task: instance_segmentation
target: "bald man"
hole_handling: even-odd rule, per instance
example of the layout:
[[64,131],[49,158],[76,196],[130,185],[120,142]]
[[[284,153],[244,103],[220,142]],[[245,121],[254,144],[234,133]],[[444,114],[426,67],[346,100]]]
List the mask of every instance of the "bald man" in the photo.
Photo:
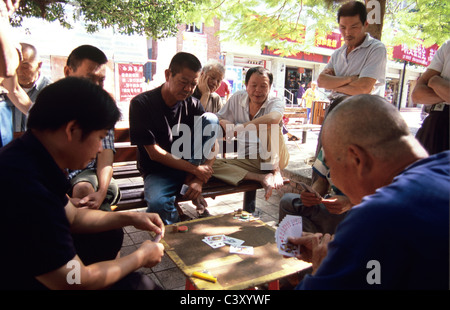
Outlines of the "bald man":
[[[18,82],[21,87],[26,93],[31,101],[33,105],[38,95],[43,88],[52,83],[52,81],[41,73],[42,62],[40,59],[37,49],[33,45],[26,43],[20,43],[22,52],[22,59],[17,69],[17,74]],[[13,128],[14,132],[20,132],[26,130],[27,113],[23,113],[20,108],[14,106],[13,111]],[[13,106],[12,102],[8,99],[8,103]]]
[[306,276],[297,288],[302,289],[449,289],[449,208],[450,186],[450,151],[430,156],[410,133],[406,124],[398,111],[383,98],[371,95],[357,95],[345,100],[332,111],[325,122],[322,138],[326,164],[329,166],[332,180],[346,195],[355,206],[349,212],[346,218],[340,223],[334,236],[318,234],[308,234],[291,242],[301,245],[301,258],[313,262],[313,274]]
[[18,108],[26,114],[32,103],[25,92],[18,83],[16,70],[22,57],[20,49],[16,45],[11,37],[11,33],[9,19],[19,6],[19,0],[5,0],[0,2],[0,85],[4,87],[7,92],[0,91],[0,147],[4,146],[13,139],[12,108],[5,99],[9,98],[13,102],[14,106]]

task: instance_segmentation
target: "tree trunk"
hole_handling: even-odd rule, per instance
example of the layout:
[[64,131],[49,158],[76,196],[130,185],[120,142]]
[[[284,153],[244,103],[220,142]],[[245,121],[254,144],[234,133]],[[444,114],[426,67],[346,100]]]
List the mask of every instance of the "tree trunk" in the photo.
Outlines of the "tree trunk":
[[375,22],[369,20],[368,33],[374,38],[381,40],[383,25],[384,18],[386,6],[386,0],[365,0],[366,5],[368,13],[368,17],[371,17],[375,19]]

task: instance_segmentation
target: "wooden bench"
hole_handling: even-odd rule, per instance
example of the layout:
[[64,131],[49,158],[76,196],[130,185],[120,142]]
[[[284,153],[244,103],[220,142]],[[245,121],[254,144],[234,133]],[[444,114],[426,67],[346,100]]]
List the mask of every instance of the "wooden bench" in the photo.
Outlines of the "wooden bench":
[[[307,117],[307,110],[306,108],[298,107],[286,107],[285,110],[284,117],[296,119],[302,118],[304,123]],[[303,124],[298,124],[290,125],[290,128],[296,129],[300,129],[302,132],[302,137],[301,142],[302,144],[306,143],[307,136],[307,132],[310,130],[318,129],[320,130],[321,125],[311,124],[307,124],[301,123]]]
[[[121,199],[114,208],[115,211],[143,208],[147,206],[144,197],[144,182],[136,166],[137,147],[130,144],[128,127],[123,129],[115,129],[115,145],[116,151],[114,163],[114,172],[113,177],[118,184],[121,192]],[[256,199],[256,190],[262,188],[261,183],[254,181],[245,181],[237,186],[233,186],[212,177],[203,187],[202,195],[206,198],[214,198],[218,196],[237,193],[243,193],[243,210],[250,212],[254,212]],[[222,144],[219,152],[224,156],[228,150],[235,150],[234,146]],[[182,197],[178,197],[176,201],[176,206],[180,202],[186,201]],[[285,183],[290,182],[285,179]]]
[[302,118],[306,119],[307,117],[307,109],[302,107],[285,107],[285,109],[284,116],[290,118]]
[[300,129],[302,132],[302,137],[301,141],[302,144],[306,143],[307,137],[307,132],[311,130],[316,130],[320,131],[321,125],[313,124],[298,124],[300,125],[295,125],[291,126],[291,129]]

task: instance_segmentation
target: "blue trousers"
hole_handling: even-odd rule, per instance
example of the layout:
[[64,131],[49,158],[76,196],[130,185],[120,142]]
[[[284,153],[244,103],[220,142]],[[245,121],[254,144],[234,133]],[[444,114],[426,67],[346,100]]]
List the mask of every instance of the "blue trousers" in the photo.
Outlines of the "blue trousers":
[[[172,224],[179,221],[179,216],[175,204],[175,200],[180,191],[186,177],[186,172],[173,169],[168,167],[166,171],[159,173],[151,173],[146,176],[144,180],[144,194],[147,205],[147,212],[158,213],[166,225]],[[196,138],[191,134],[191,158],[186,160],[193,164],[198,166],[206,161],[207,157],[215,142],[220,128],[218,119],[216,115],[212,113],[205,113],[197,119],[194,125],[194,132],[202,132],[202,139]],[[201,126],[201,131],[198,131],[199,126]]]

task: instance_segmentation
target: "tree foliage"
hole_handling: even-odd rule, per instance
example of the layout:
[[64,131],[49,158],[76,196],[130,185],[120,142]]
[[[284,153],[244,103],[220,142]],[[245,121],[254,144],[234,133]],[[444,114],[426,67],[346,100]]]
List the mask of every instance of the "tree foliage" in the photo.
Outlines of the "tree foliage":
[[392,45],[396,45],[404,43],[410,46],[417,44],[417,39],[423,40],[426,47],[436,43],[440,45],[450,38],[450,2],[443,0],[409,0],[405,1],[388,1],[386,7],[385,26],[382,33],[387,37],[388,43]]
[[22,0],[20,7],[12,22],[16,25],[20,25],[23,17],[35,17],[42,18],[48,21],[59,21],[61,25],[67,28],[72,28],[72,22],[82,20],[86,26],[86,30],[91,33],[97,31],[101,28],[113,27],[118,32],[122,34],[139,34],[148,36],[157,39],[172,36],[176,34],[178,30],[177,25],[186,22],[187,14],[194,10],[195,1],[183,0]]
[[[51,21],[59,21],[62,26],[70,28],[73,22],[83,20],[88,32],[94,32],[101,28],[112,27],[118,32],[124,34],[141,34],[157,39],[175,35],[178,30],[177,25],[185,23],[202,22],[209,24],[216,18],[226,25],[218,34],[222,40],[231,40],[252,45],[267,46],[281,51],[283,55],[295,53],[300,49],[305,50],[312,46],[316,32],[322,35],[337,28],[336,13],[343,0],[162,0],[21,0],[21,6],[13,20],[14,24],[20,24],[22,17],[36,17]],[[416,39],[423,39],[426,45],[441,44],[450,38],[450,2],[441,0],[365,0],[366,2],[377,1],[382,6],[384,21],[378,28],[381,38],[381,28],[383,28],[382,39],[385,44],[394,45],[405,43],[411,46],[417,43]]]

